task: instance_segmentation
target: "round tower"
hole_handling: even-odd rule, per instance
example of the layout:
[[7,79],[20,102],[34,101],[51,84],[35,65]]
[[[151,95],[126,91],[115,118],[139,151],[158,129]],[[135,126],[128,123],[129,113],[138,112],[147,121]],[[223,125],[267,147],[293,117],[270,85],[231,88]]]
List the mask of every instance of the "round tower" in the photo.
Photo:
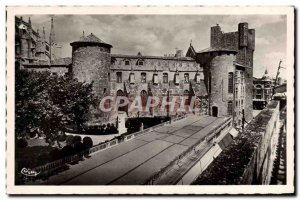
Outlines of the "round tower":
[[209,96],[209,114],[216,117],[223,116],[229,116],[227,115],[233,111],[228,105],[233,103],[234,98],[233,83],[234,62],[236,58],[236,51],[224,49],[216,49],[210,48],[199,52],[198,57],[200,63],[204,70],[204,79],[207,89]]
[[83,82],[93,83],[93,90],[96,95],[100,97],[104,95],[109,93],[110,90],[109,85],[109,73],[111,60],[111,56],[110,52],[111,52],[112,45],[106,43],[101,40],[92,33],[90,35],[86,36],[83,35],[79,40],[71,43],[72,49],[72,68],[71,72],[73,77],[78,79],[78,81]]

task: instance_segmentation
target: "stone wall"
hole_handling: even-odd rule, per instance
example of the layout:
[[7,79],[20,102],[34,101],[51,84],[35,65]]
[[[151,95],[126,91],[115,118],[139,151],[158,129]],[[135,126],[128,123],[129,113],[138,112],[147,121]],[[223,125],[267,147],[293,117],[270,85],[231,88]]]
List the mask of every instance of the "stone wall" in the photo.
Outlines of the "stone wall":
[[239,134],[233,141],[231,145],[222,152],[213,162],[198,178],[195,182],[195,184],[203,185],[240,184],[269,184],[274,156],[272,152],[275,152],[275,150],[278,138],[279,124],[279,105],[278,101],[272,101],[247,127],[244,131]]
[[110,55],[110,49],[102,49],[104,48],[97,45],[93,46],[85,46],[73,47],[72,60],[72,73],[73,77],[78,79],[81,82],[86,82],[90,83],[93,82],[93,89],[96,95],[100,97],[104,95],[104,93],[109,93],[109,83],[108,76],[111,58]]
[[224,54],[223,55],[219,55],[215,57],[211,60],[210,66],[211,78],[211,102],[210,107],[211,113],[210,113],[212,116],[212,107],[217,107],[218,109],[218,116],[227,116],[228,114],[228,101],[233,99],[232,98],[228,92],[228,73],[233,71],[233,62],[235,59],[235,55],[231,54],[230,55]]

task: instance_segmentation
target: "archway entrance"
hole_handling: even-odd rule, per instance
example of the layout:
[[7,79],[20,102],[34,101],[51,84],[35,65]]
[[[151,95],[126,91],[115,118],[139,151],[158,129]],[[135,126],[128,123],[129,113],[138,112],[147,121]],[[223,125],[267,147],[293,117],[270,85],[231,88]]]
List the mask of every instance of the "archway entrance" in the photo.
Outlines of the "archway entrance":
[[[124,92],[122,90],[118,90],[117,93],[117,95],[115,96],[120,97],[125,97],[126,96]],[[122,111],[127,112],[127,105],[123,106],[118,106],[118,111]],[[122,99],[120,101],[120,105],[124,104],[125,101]]]
[[214,106],[212,106],[212,116],[214,117],[218,117],[218,107]]

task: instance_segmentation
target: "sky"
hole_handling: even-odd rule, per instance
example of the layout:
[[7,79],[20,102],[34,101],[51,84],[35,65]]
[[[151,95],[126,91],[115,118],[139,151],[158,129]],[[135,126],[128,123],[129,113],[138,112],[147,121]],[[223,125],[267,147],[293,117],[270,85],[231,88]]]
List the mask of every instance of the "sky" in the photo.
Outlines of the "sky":
[[[287,31],[286,16],[280,15],[53,15],[54,21],[54,30],[57,43],[62,44],[62,57],[71,57],[71,42],[77,40],[82,36],[84,31],[85,35],[92,33],[105,42],[113,45],[112,54],[120,54],[135,55],[139,52],[145,55],[161,56],[165,54],[174,54],[176,48],[182,49],[185,54],[191,42],[197,52],[210,46],[210,27],[219,24],[223,32],[232,32],[237,31],[239,22],[248,22],[250,28],[255,29],[254,75],[254,77],[261,77],[267,69],[271,77],[275,77],[280,59],[282,60],[282,66],[285,67],[286,61],[286,51]],[[49,37],[51,21],[51,15],[30,15],[33,28],[41,30],[45,27],[47,37]],[[282,69],[280,76],[285,78],[286,69]],[[23,16],[23,20],[27,21],[29,16]]]

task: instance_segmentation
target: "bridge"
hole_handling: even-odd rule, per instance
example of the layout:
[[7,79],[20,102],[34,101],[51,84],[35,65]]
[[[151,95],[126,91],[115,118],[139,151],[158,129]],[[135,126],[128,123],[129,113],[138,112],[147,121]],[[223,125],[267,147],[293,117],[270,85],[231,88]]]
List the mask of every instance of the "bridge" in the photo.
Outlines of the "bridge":
[[[158,128],[125,142],[123,142],[108,149],[94,153],[88,158],[74,165],[69,165],[69,169],[61,172],[44,180],[42,184],[56,185],[130,185],[167,183],[168,184],[176,184],[207,151],[214,146],[214,142],[221,136],[227,134],[232,125],[231,118],[206,116],[189,116],[189,117],[167,125]],[[173,172],[174,176],[166,179],[171,174],[163,173],[167,170]],[[178,161],[185,162],[185,165],[179,165]],[[192,155],[193,159],[185,159]],[[178,166],[183,166],[179,170]],[[173,182],[168,181],[173,180]]]

